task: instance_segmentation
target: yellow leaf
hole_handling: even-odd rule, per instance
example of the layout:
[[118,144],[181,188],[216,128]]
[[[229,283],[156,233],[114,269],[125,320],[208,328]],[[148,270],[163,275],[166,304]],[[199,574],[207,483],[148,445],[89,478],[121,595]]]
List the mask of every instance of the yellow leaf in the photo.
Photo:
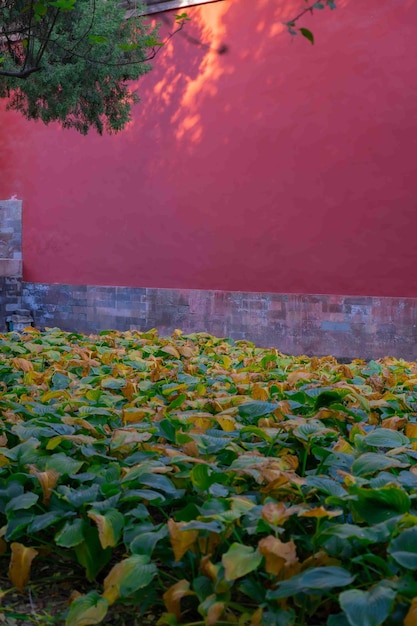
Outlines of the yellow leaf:
[[254,400],[265,401],[269,400],[269,395],[268,390],[263,387],[259,384],[255,384],[252,388],[252,392],[251,394]]
[[171,545],[174,553],[175,561],[177,562],[181,560],[182,556],[186,553],[188,549],[192,548],[198,537],[198,531],[194,530],[181,530],[187,524],[184,522],[176,522],[172,519],[168,519],[168,527]]
[[217,421],[221,427],[223,431],[230,432],[235,430],[236,428],[236,423],[234,418],[230,416],[221,416],[217,415],[216,418]]
[[155,411],[151,409],[147,408],[127,408],[122,410],[122,418],[124,423],[138,423],[145,419],[154,415]]
[[412,447],[415,450],[417,450],[417,424],[415,423],[407,423],[406,425],[405,432],[406,436],[412,440],[415,439],[415,441],[411,441]]
[[98,529],[99,537],[100,542],[103,549],[105,549],[108,547],[114,547],[117,543],[118,539],[119,538],[115,537],[114,530],[108,519],[104,516],[98,513],[88,512],[88,517],[93,520],[96,524]]
[[38,551],[30,547],[26,547],[22,544],[15,542],[11,543],[11,558],[9,566],[9,578],[12,583],[18,590],[22,592],[24,587],[29,580],[32,561],[38,555]]
[[342,453],[351,454],[353,450],[351,445],[350,445],[348,441],[347,441],[341,437],[340,437],[333,447],[333,451]]
[[295,543],[292,540],[288,542],[283,542],[271,535],[259,540],[258,546],[259,550],[264,557],[266,562],[265,566],[266,572],[278,576],[283,569],[287,566],[293,565],[298,562]]
[[110,442],[110,449],[113,451],[117,450],[119,452],[128,452],[130,448],[135,447],[137,443],[141,443],[147,441],[152,438],[152,433],[144,431],[145,432],[140,432],[135,430],[125,428],[127,429],[118,429],[114,430]]
[[220,566],[213,564],[209,557],[212,555],[207,555],[202,558],[200,562],[200,570],[202,574],[208,578],[209,578],[214,584],[218,578],[219,574]]
[[43,493],[43,503],[47,506],[49,505],[50,499],[53,491],[59,479],[59,473],[52,469],[44,471],[39,471],[37,467],[33,465],[29,466],[30,473],[36,477],[39,481],[41,485]]
[[194,595],[194,592],[190,590],[190,583],[186,579],[182,579],[170,587],[163,595],[163,599],[168,612],[176,616],[177,620],[181,620],[181,608],[180,604],[183,597],[191,595]]
[[232,364],[232,360],[229,356],[225,355],[222,356],[223,367],[224,369],[229,370]]
[[290,386],[294,386],[298,381],[303,380],[308,380],[314,377],[314,373],[306,371],[302,371],[298,370],[290,373],[287,378],[287,382]]
[[180,359],[180,354],[176,348],[172,345],[167,345],[160,349],[164,352],[170,355],[176,357],[174,358]]
[[225,608],[225,603],[217,601],[213,603],[208,610],[205,622],[206,626],[216,626],[218,623],[220,618],[224,612]]
[[182,357],[189,358],[195,355],[195,351],[192,347],[188,346],[183,346],[178,349],[178,350]]
[[28,372],[34,369],[32,363],[28,360],[20,357],[16,357],[11,359],[10,360],[16,368],[24,372]]
[[250,626],[262,626],[263,622],[263,608],[259,607],[253,614],[251,617]]
[[417,626],[417,597],[415,597],[412,601],[411,605],[407,614],[405,617],[404,622],[404,626]]
[[274,526],[282,526],[288,518],[292,515],[297,513],[301,510],[300,507],[296,506],[286,508],[284,504],[280,502],[279,503],[269,502],[262,509],[261,514],[264,520]]
[[67,390],[62,389],[60,390],[55,390],[49,391],[44,394],[41,396],[41,400],[44,404],[48,402],[52,399],[60,398],[61,397],[70,398],[70,395]]
[[112,605],[118,598],[128,596],[150,584],[157,571],[156,566],[149,563],[148,557],[141,555],[132,555],[116,564],[110,571],[103,583],[104,590],[102,597],[107,600],[109,605]]
[[53,450],[57,447],[59,446],[63,439],[63,436],[59,435],[58,435],[54,437],[53,437],[47,441],[46,448],[48,450]]
[[127,398],[130,401],[128,402],[132,401],[136,392],[136,384],[135,384],[130,381],[129,380],[123,389],[122,387],[122,395]]
[[340,510],[336,511],[328,511],[322,506],[316,507],[309,510],[300,512],[298,516],[301,517],[307,517],[318,518],[329,517],[327,518],[336,517],[341,515],[344,513]]
[[398,430],[403,428],[407,421],[407,418],[403,417],[396,416],[392,416],[392,417],[382,420],[381,425],[384,428],[386,428],[398,431]]

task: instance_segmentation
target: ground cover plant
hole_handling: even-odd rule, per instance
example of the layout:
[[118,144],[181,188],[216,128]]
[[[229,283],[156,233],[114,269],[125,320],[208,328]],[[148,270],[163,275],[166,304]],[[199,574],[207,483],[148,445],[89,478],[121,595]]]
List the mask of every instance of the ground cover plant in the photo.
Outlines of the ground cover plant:
[[340,365],[334,358],[288,357],[273,349],[259,349],[249,342],[215,338],[205,333],[159,338],[157,332],[105,332],[89,337],[53,329],[42,332],[28,328],[25,332],[0,335],[0,622],[8,624],[153,624],[161,626],[191,625],[340,626],[416,625],[417,621],[417,506],[417,364],[391,358]]

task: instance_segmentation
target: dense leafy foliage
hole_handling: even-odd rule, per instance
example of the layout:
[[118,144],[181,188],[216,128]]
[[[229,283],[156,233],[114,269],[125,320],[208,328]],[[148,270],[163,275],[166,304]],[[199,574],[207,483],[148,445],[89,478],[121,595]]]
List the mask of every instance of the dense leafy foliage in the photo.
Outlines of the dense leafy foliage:
[[1,559],[8,565],[11,584],[23,591],[36,564],[56,562],[56,568],[75,567],[82,593],[75,596],[65,616],[67,626],[101,623],[116,605],[134,606],[138,616],[151,615],[158,626],[182,624],[322,625],[335,626],[416,624],[417,610],[417,511],[414,504],[417,494],[417,365],[392,358],[342,365],[333,358],[288,357],[275,350],[259,349],[249,342],[218,339],[205,333],[184,336],[177,330],[171,338],[159,338],[156,332],[106,332],[90,337],[50,329],[45,332],[29,329],[0,336],[0,497]]
[[29,0],[4,0],[0,5],[0,97],[7,98],[8,108],[20,111],[29,119],[41,120],[46,124],[52,121],[61,121],[64,127],[72,127],[84,134],[92,127],[100,133],[105,129],[110,132],[121,130],[129,120],[132,104],[138,99],[128,81],[135,80],[150,69],[150,65],[145,62],[159,44],[156,32],[142,19],[124,20],[125,11],[114,2],[97,2],[93,0]]

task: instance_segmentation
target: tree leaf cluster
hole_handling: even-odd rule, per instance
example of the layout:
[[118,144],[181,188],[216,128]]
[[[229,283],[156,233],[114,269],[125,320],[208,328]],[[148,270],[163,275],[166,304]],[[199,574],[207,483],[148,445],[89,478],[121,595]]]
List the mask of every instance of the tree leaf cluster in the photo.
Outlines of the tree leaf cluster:
[[56,121],[61,122],[64,128],[73,128],[85,135],[92,127],[99,132],[116,132],[124,128],[130,119],[132,105],[139,100],[131,83],[150,70],[149,60],[161,43],[156,29],[143,19],[124,20],[124,10],[115,2],[100,2],[92,0],[6,0],[0,4],[0,98],[6,98],[8,109],[20,111],[27,119],[40,120],[46,124]]

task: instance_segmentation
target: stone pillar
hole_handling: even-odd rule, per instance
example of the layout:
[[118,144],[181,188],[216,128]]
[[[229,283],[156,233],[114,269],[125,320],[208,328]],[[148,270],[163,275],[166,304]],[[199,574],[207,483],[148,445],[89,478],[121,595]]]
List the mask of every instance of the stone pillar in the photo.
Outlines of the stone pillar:
[[22,204],[20,200],[13,199],[0,202],[0,332],[6,332],[6,318],[14,313],[21,308],[22,282]]

